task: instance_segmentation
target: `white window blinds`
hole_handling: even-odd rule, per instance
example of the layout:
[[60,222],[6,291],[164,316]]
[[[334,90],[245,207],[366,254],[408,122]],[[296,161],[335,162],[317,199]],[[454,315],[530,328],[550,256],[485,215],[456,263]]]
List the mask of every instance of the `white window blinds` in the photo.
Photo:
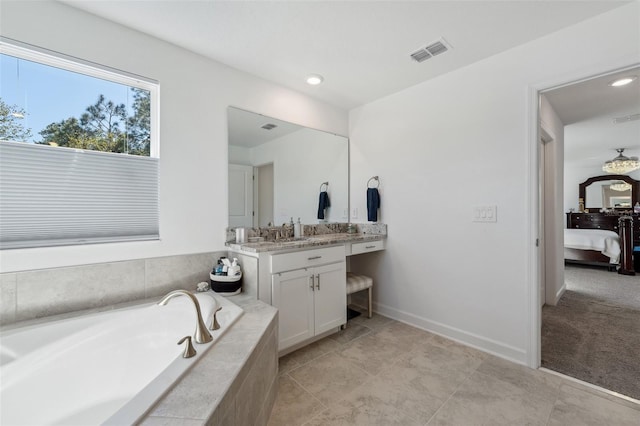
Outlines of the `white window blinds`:
[[159,239],[158,158],[100,152],[25,143],[0,141],[0,249],[6,249],[151,239]]

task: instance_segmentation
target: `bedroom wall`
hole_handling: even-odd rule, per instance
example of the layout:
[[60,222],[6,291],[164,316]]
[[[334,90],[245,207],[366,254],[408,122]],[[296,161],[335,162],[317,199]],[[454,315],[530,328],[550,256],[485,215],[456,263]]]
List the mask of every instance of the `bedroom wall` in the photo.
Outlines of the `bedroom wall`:
[[[640,59],[639,4],[635,2],[607,13],[350,111],[351,167],[351,208],[359,208],[359,221],[366,221],[365,193],[367,178],[379,174],[382,189],[382,221],[388,224],[389,235],[384,255],[352,257],[351,270],[365,271],[374,278],[374,301],[379,312],[479,347],[521,363],[532,362],[530,315],[534,271],[529,268],[534,246],[530,227],[535,224],[532,202],[531,147],[532,87],[546,88],[633,63]],[[497,223],[473,223],[473,205],[497,205]]]
[[345,111],[226,66],[154,38],[53,1],[1,1],[0,32],[3,36],[157,80],[161,85],[160,130],[160,241],[2,251],[1,271],[6,272],[195,253],[204,253],[223,249],[227,224],[227,109],[230,105],[309,127],[346,135],[348,130],[348,115]]

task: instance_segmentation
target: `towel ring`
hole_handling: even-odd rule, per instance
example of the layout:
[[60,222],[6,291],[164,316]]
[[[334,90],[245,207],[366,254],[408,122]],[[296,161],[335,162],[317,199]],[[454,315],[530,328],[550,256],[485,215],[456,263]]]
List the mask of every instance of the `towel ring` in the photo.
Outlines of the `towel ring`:
[[328,182],[323,182],[320,186],[320,192],[323,192],[323,186],[326,186],[325,191],[328,189]]
[[[368,180],[367,185],[368,188],[378,188],[379,186],[379,177],[377,176],[373,176]],[[376,185],[374,186],[370,186],[370,184],[373,179],[376,183]]]

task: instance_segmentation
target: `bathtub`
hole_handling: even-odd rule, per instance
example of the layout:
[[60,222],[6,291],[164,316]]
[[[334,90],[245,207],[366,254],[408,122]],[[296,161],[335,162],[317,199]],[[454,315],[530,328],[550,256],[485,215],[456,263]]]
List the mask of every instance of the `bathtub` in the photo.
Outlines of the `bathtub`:
[[196,356],[186,359],[182,357],[183,346],[176,343],[184,336],[193,335],[196,323],[196,313],[192,302],[186,297],[173,298],[166,306],[149,303],[116,310],[47,322],[8,330],[0,334],[0,424],[5,425],[46,425],[133,424],[202,356],[215,345],[216,340],[242,315],[242,309],[226,299],[207,292],[196,294],[205,322],[209,325],[214,311],[219,305],[223,308],[217,315],[221,328],[210,332],[215,339],[209,344],[193,344],[197,352]]

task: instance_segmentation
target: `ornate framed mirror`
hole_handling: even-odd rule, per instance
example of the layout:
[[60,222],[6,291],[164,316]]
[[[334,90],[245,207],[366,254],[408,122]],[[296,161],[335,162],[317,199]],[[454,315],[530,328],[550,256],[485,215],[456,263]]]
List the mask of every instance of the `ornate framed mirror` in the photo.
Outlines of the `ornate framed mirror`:
[[599,210],[603,208],[612,209],[627,210],[632,209],[635,204],[640,201],[640,181],[626,175],[603,175],[589,178],[583,182],[579,184],[579,197],[583,199],[585,208],[591,210]]

